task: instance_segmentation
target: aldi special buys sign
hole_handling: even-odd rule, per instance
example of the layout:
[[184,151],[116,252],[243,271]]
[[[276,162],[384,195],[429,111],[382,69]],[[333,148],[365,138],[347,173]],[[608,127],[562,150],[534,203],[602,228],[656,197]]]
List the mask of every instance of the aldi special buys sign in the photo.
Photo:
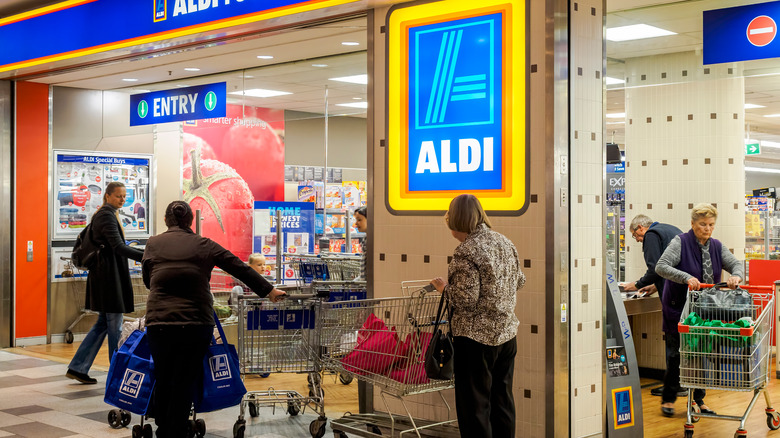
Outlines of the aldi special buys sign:
[[226,82],[146,93],[130,95],[130,126],[133,126],[202,119],[225,117],[226,113]]
[[450,0],[394,7],[388,17],[388,84],[387,207],[396,214],[418,214],[435,211],[446,211],[453,196],[467,192],[479,197],[485,209],[495,214],[519,215],[527,208],[528,194],[526,91],[526,1],[488,0],[483,1]]
[[[17,15],[0,19],[0,41],[5,42],[0,53],[0,72],[18,69],[88,55],[221,30],[231,27],[289,15],[357,2],[358,0],[115,0],[68,0]],[[11,41],[23,41],[23,44],[12,44]]]

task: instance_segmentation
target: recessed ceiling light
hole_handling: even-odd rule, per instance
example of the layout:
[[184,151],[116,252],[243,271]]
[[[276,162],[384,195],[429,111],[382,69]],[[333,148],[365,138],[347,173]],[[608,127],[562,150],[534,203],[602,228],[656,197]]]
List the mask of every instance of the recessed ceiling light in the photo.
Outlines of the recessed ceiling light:
[[353,100],[362,100],[362,97],[353,97]]
[[606,86],[607,85],[621,84],[625,83],[625,80],[609,77],[605,77]]
[[312,64],[312,67],[316,67],[321,68],[328,67],[328,65],[326,64]]
[[780,148],[780,143],[772,141],[760,141],[760,143],[761,147],[778,148]]
[[677,33],[644,24],[636,24],[633,25],[610,28],[606,29],[606,40],[617,42],[673,35]]
[[357,46],[361,43],[358,42],[350,41],[346,41],[341,43],[341,44],[347,46]]
[[605,117],[608,118],[625,118],[625,113],[613,113],[609,114],[606,114]]
[[773,173],[780,174],[780,169],[776,169],[757,167],[746,167],[743,169],[747,172]]
[[243,91],[237,91],[229,93],[235,95],[241,95],[255,97],[272,97],[293,94],[289,92],[263,89],[256,88],[258,89],[250,89]]
[[200,71],[200,68],[188,67],[189,68],[184,68],[185,71],[195,72]]
[[139,81],[139,79],[133,78],[123,78],[122,81],[129,82],[135,82]]
[[274,57],[270,55],[258,55],[257,58],[260,59],[273,59]]
[[357,75],[341,77],[333,78],[329,78],[329,80],[359,84],[363,84],[363,85],[367,84],[368,79],[367,78],[367,73],[362,75]]
[[744,105],[744,109],[752,109],[761,108],[765,108],[765,106],[761,105],[747,103]]
[[624,121],[620,121],[618,122],[606,122],[607,125],[624,124],[626,123]]
[[775,118],[780,117],[780,114],[770,114],[768,115],[764,115],[764,117],[771,118]]
[[187,84],[177,84],[176,86],[180,88],[189,87],[189,85]]
[[350,107],[355,108],[364,108],[362,109],[368,108],[368,102],[352,102],[348,103],[336,104],[336,106]]

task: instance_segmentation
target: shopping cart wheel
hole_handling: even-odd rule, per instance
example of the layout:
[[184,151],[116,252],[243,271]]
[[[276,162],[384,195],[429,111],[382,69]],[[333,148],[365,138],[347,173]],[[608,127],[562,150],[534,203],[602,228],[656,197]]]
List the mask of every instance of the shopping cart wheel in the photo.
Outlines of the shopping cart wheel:
[[202,419],[198,419],[196,420],[195,421],[195,431],[198,437],[204,437],[206,434],[206,424],[204,420]]
[[142,432],[143,438],[154,438],[154,435],[153,430],[151,424],[146,423],[148,424],[144,424]]
[[233,434],[234,438],[243,438],[246,426],[245,424],[245,420],[241,419],[238,419],[234,425],[233,430]]
[[766,408],[767,421],[767,425],[770,430],[776,430],[780,428],[780,413],[776,412],[773,408]]
[[319,397],[322,399],[324,399],[324,388],[320,387],[318,388],[319,390],[319,394],[315,394],[314,389],[311,387],[309,387],[309,397]]
[[118,429],[122,427],[122,421],[120,411],[119,409],[113,409],[108,412],[107,420],[111,428]]
[[693,438],[694,428],[693,424],[685,424],[684,427],[684,438]]
[[376,425],[371,424],[367,424],[367,430],[373,434],[378,435],[382,435],[381,429]]
[[143,438],[143,430],[141,426],[139,425],[134,425],[132,428],[132,438]]
[[251,401],[247,403],[250,416],[250,417],[255,418],[259,416],[258,407],[255,403]]
[[743,429],[737,429],[737,431],[735,433],[734,438],[747,438],[747,431]]
[[263,373],[259,375],[261,378],[268,378],[270,375],[270,373]]
[[312,438],[321,438],[325,435],[327,420],[325,417],[321,417],[316,420],[313,420],[310,424],[310,428],[309,428]]
[[74,339],[74,335],[73,335],[72,331],[68,330],[65,333],[65,341],[68,345],[69,344],[73,343]]
[[701,410],[697,403],[692,403],[691,407],[692,409],[692,413],[691,422],[696,423],[700,421],[700,417],[695,415],[701,413]]
[[299,401],[293,400],[296,396],[294,393],[288,393],[287,396],[292,400],[288,400],[287,407],[287,413],[291,416],[296,416],[300,413],[301,407]]
[[130,424],[132,418],[130,412],[124,410],[120,410],[121,424],[124,428]]
[[343,384],[345,385],[349,385],[353,380],[353,376],[350,374],[339,374],[339,381]]
[[334,438],[348,438],[347,434],[341,431],[336,430],[335,432],[334,430]]

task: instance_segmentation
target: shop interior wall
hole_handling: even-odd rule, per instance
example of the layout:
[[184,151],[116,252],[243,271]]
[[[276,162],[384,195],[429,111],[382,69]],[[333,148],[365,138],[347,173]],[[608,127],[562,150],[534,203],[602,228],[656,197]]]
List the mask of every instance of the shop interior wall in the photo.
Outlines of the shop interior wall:
[[[545,277],[547,272],[546,239],[554,233],[546,220],[547,202],[547,172],[551,163],[546,162],[546,148],[553,147],[547,143],[546,97],[552,91],[545,79],[551,77],[545,52],[546,15],[545,2],[527,2],[530,14],[528,35],[539,36],[530,38],[528,64],[534,68],[528,73],[529,155],[530,204],[524,214],[518,217],[491,217],[494,229],[508,237],[517,247],[527,284],[518,292],[516,313],[520,323],[517,336],[518,351],[516,356],[513,389],[516,413],[516,436],[521,437],[546,437],[546,418],[553,412],[545,412],[547,398],[550,393],[546,387],[546,369],[552,365],[546,363],[546,291]],[[385,33],[379,29],[386,24],[387,8],[374,9],[375,19],[369,29],[373,43],[373,57],[369,57],[369,71],[375,72],[368,82],[373,83],[373,115],[368,119],[373,129],[370,139],[371,156],[369,185],[370,259],[368,265],[375,298],[402,296],[401,280],[424,280],[447,275],[448,261],[458,243],[451,235],[443,219],[443,213],[423,216],[401,216],[391,214],[385,206],[386,150],[380,143],[385,138],[386,96]],[[416,417],[434,419],[447,418],[447,412],[437,392],[405,398],[411,414]],[[384,410],[384,404],[375,390],[373,401],[376,410]],[[454,407],[454,392],[443,391],[449,406]],[[388,400],[392,412],[403,412],[399,402]],[[561,412],[567,412],[566,406],[560,406]]]
[[780,174],[752,172],[745,172],[745,193],[751,195],[752,195],[752,190],[761,188],[774,187],[780,189]]

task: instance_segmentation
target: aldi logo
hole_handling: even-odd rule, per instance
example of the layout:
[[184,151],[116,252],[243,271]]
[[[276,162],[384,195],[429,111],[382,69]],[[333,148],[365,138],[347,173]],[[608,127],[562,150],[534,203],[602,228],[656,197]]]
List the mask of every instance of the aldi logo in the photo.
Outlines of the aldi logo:
[[230,369],[228,363],[228,359],[226,354],[222,354],[209,357],[209,363],[211,371],[213,381],[217,381],[221,380],[230,379],[231,375]]
[[452,0],[407,6],[401,5],[392,8],[388,21],[388,134],[387,205],[394,214],[414,214],[424,211],[446,211],[453,196],[466,192],[479,196],[486,210],[516,215],[521,214],[527,206],[526,79],[525,39],[526,35],[525,1],[499,0],[470,1]]
[[618,429],[633,426],[634,424],[634,411],[632,401],[632,387],[625,387],[612,390],[612,399],[614,423],[614,429]]
[[158,22],[163,21],[167,19],[167,5],[166,0],[152,0],[154,3],[154,17],[153,21]]
[[119,393],[133,398],[137,398],[145,378],[145,373],[140,372],[127,368],[119,389]]

